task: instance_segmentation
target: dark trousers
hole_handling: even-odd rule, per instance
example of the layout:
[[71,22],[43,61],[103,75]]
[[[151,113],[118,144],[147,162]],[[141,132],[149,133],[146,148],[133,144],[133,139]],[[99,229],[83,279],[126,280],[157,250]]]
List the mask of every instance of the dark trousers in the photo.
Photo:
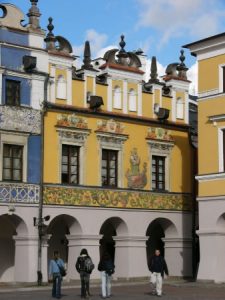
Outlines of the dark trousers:
[[52,293],[52,297],[59,298],[61,297],[61,286],[62,278],[60,274],[58,273],[54,273],[53,276],[53,282]]
[[81,286],[81,297],[87,297],[85,296],[90,295],[89,288],[89,284],[90,274],[87,273],[83,271],[80,272]]

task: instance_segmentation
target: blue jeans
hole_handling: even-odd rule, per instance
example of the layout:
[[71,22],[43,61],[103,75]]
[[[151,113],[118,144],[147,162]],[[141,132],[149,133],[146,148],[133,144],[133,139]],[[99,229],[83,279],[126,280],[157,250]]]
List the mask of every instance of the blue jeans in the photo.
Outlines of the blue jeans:
[[102,297],[110,297],[111,295],[111,282],[112,276],[107,274],[105,271],[103,271],[101,272],[102,286]]
[[60,274],[61,273],[53,273],[53,282],[52,293],[52,297],[59,298],[61,298],[61,286],[62,278]]

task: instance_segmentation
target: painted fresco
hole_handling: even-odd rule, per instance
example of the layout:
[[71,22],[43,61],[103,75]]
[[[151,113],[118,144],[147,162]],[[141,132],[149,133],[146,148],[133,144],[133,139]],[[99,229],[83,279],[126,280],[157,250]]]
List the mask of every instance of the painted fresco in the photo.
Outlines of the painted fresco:
[[68,115],[66,114],[61,114],[57,116],[57,124],[58,126],[69,127],[85,129],[89,129],[88,128],[87,120],[83,118],[79,117],[75,114]]
[[101,120],[97,121],[97,131],[100,131],[112,133],[123,134],[125,126],[119,122],[114,121],[116,120],[111,119],[109,120]]
[[59,186],[45,186],[44,189],[44,204],[59,205],[86,206],[100,207],[123,208],[155,209],[172,210],[185,210],[190,211],[192,206],[191,194],[164,193],[160,193],[132,191],[121,191],[113,190],[95,189],[91,189],[68,187],[67,188]]
[[150,127],[149,129],[148,127],[147,138],[151,139],[155,139],[169,141],[174,141],[173,137],[172,136],[170,131],[166,129],[162,128],[160,128]]
[[128,169],[126,173],[126,177],[128,181],[127,184],[129,188],[138,189],[144,188],[146,186],[147,182],[147,174],[146,176],[147,168],[147,164],[145,161],[143,164],[143,168],[141,172],[140,167],[141,160],[137,152],[137,148],[133,148],[131,151],[130,156],[130,169]]

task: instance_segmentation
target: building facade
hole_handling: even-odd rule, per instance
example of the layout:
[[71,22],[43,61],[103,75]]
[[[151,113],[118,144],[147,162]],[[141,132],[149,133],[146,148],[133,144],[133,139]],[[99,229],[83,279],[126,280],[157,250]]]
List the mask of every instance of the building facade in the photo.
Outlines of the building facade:
[[[48,262],[55,249],[59,250],[67,265],[67,281],[74,280],[79,278],[74,265],[82,247],[87,248],[96,266],[102,253],[107,250],[113,258],[116,266],[115,278],[120,279],[140,278],[148,276],[147,262],[155,248],[160,248],[167,261],[171,276],[192,276],[192,264],[193,150],[190,142],[188,89],[189,85],[186,75],[185,58],[181,50],[180,62],[168,65],[165,76],[160,81],[157,75],[156,58],[152,57],[151,76],[148,82],[143,81],[146,57],[140,49],[134,52],[127,52],[123,35],[118,48],[107,51],[103,58],[92,60],[89,41],[85,42],[83,64],[80,69],[75,69],[71,45],[65,38],[54,34],[53,20],[49,17],[48,31],[45,36],[39,25],[40,13],[36,1],[31,1],[31,8],[28,14],[29,24],[21,29],[21,20],[25,18],[19,9],[9,4],[2,4],[3,16],[0,21],[0,28],[3,33],[1,40],[1,70],[2,75],[1,86],[1,161],[0,220],[1,228],[8,228],[0,233],[3,243],[0,281],[13,281],[32,282],[36,281],[40,260],[43,280],[47,281]],[[10,170],[13,175],[17,170],[16,166],[17,160],[8,145],[20,146],[26,136],[27,146],[23,143],[22,178],[6,177],[8,160],[12,166]],[[13,84],[13,100],[17,99],[18,93],[23,100],[18,103],[7,103],[5,94],[10,94],[5,84],[8,74]],[[35,121],[27,119],[24,115],[27,110],[38,115],[37,132],[33,128]],[[8,109],[13,116],[8,125],[5,118]],[[34,185],[37,192],[35,199],[31,199]],[[92,278],[99,279],[99,273],[95,269]],[[25,262],[27,270],[20,274]],[[15,96],[18,81],[21,87]],[[39,243],[41,239],[41,257],[39,251]],[[22,98],[22,86],[26,94]],[[38,231],[37,224],[42,226]],[[2,62],[8,60],[8,64]]]
[[198,279],[203,280],[212,280],[216,282],[225,282],[225,276],[224,267],[225,263],[224,254],[225,244],[224,239],[225,209],[225,181],[224,177],[225,147],[225,128],[224,85],[225,47],[224,40],[225,34],[223,33],[183,46],[190,49],[191,53],[196,56],[198,63],[199,94],[198,101],[198,173],[196,177],[199,186],[197,199],[199,208],[199,229],[197,232],[200,242],[200,261],[198,273]]

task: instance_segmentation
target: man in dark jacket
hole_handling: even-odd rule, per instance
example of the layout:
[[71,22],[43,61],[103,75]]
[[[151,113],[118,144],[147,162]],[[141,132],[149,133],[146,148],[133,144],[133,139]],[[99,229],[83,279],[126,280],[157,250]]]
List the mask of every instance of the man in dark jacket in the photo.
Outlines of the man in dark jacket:
[[80,253],[80,255],[77,259],[76,266],[76,271],[80,273],[81,285],[81,297],[84,298],[89,297],[90,295],[89,287],[90,281],[90,275],[93,269],[94,269],[94,265],[89,255],[88,254],[87,249],[83,248]]
[[108,252],[104,252],[102,256],[98,266],[98,270],[101,272],[102,286],[102,298],[107,298],[111,297],[111,284],[112,274],[113,274],[115,270],[115,266]]
[[160,250],[156,249],[155,252],[155,254],[151,259],[149,263],[149,269],[151,273],[150,277],[150,281],[153,285],[153,294],[157,294],[158,296],[162,296],[162,279],[164,275],[164,271],[168,277],[168,270],[167,265],[165,260],[160,254]]

